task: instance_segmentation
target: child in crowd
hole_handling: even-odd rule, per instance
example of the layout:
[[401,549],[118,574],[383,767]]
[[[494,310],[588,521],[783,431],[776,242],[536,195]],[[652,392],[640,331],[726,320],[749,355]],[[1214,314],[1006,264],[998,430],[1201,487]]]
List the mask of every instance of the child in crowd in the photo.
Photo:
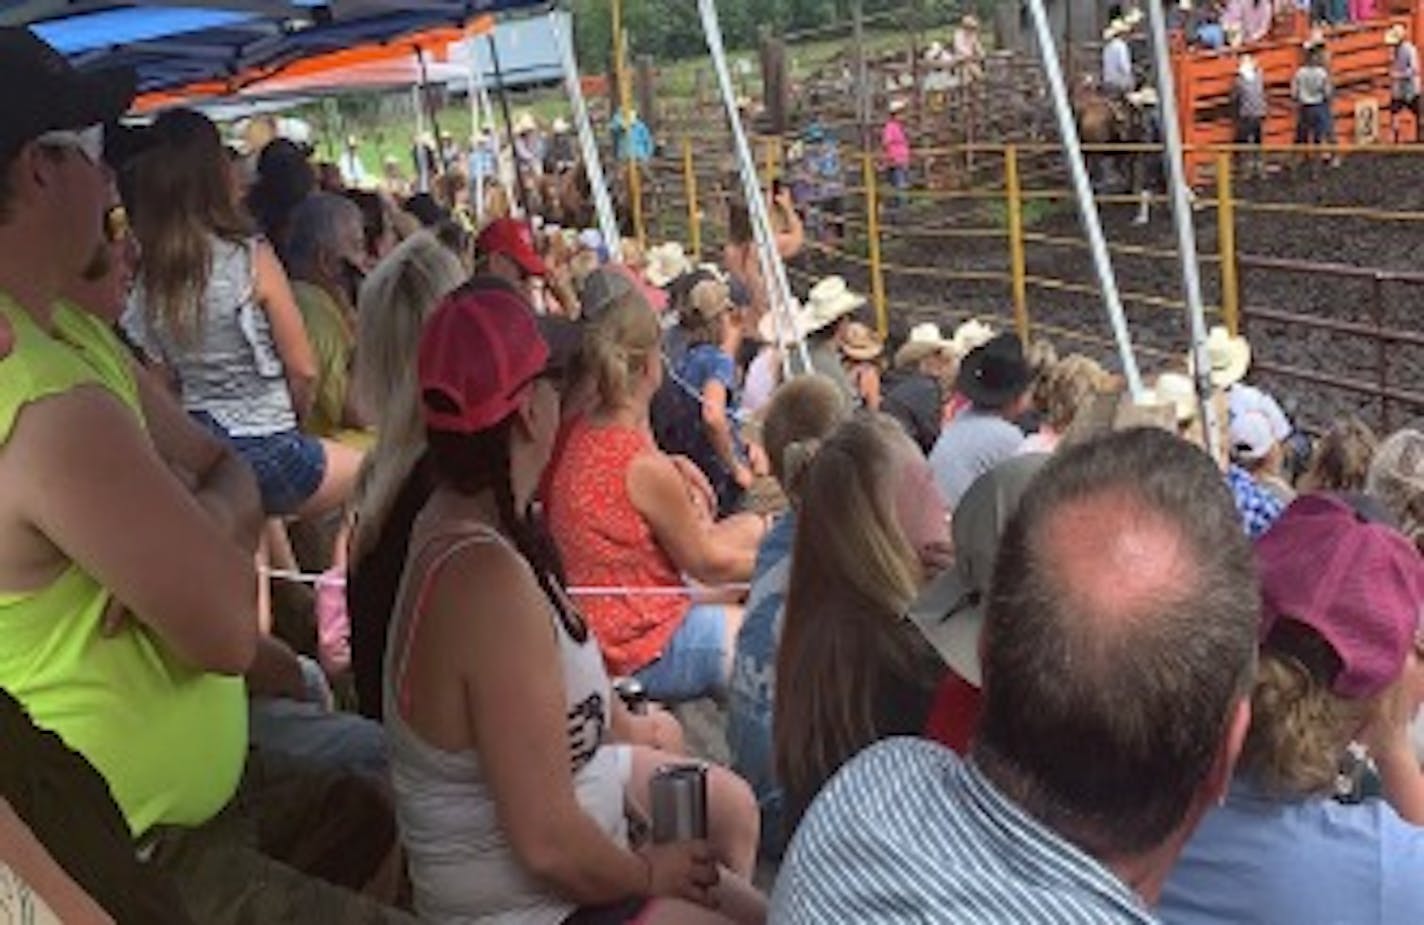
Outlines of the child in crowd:
[[874,330],[860,322],[850,322],[841,334],[840,349],[844,359],[846,374],[860,405],[871,410],[879,410],[881,402],[881,379],[884,342]]
[[1352,493],[1364,491],[1370,469],[1379,441],[1373,431],[1356,416],[1350,415],[1338,420],[1316,441],[1306,469],[1297,482],[1301,493],[1318,492]]

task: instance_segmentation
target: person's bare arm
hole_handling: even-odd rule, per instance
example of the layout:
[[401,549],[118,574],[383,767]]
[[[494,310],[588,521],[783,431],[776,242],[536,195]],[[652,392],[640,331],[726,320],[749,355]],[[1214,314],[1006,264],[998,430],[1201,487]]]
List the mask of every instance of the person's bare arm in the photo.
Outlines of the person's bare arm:
[[775,235],[775,242],[778,253],[785,260],[797,255],[803,249],[805,242],[805,229],[801,217],[794,207],[789,190],[783,190],[775,200],[775,206],[781,210],[788,224],[788,229]]
[[747,580],[753,572],[756,544],[739,546],[719,541],[719,535],[699,518],[681,477],[673,463],[662,454],[646,453],[633,460],[626,477],[629,497],[634,507],[648,523],[658,543],[677,567],[697,581],[712,584]]
[[286,273],[271,246],[264,242],[258,244],[255,251],[256,293],[260,303],[268,317],[275,345],[283,365],[294,408],[299,417],[305,417],[315,400],[315,385],[317,377],[317,362]]
[[[236,675],[245,672],[253,659],[257,634],[253,558],[227,539],[163,463],[132,413],[101,388],[87,386],[36,401],[21,411],[0,462],[22,519],[79,565],[190,664],[208,671]],[[44,490],[25,490],[19,474],[43,474]]]
[[[503,548],[480,545],[455,554],[434,581],[423,628],[470,657],[468,668],[462,672],[469,716],[479,758],[493,795],[500,824],[517,856],[529,870],[576,903],[595,905],[643,895],[674,895],[704,903],[717,875],[706,843],[654,848],[640,856],[614,843],[577,802],[568,751],[564,694],[557,669],[559,659],[546,599],[525,566]],[[473,601],[500,601],[496,619],[471,619],[468,609]]]
[[197,424],[183,410],[165,386],[154,374],[135,363],[134,370],[147,429],[159,456],[189,485],[196,500],[212,517],[223,534],[244,550],[255,551],[264,521],[260,495],[252,469],[228,447]]
[[728,467],[741,487],[746,488],[751,484],[751,471],[737,458],[731,423],[727,413],[728,391],[722,383],[716,380],[707,382],[702,391],[702,411],[703,425],[707,432],[710,444],[720,460]]

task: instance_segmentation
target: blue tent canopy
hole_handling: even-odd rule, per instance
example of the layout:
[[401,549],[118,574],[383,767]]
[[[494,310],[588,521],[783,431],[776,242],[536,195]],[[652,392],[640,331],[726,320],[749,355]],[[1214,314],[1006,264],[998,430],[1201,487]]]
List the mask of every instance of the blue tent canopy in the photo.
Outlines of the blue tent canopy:
[[369,44],[388,42],[428,28],[461,25],[480,13],[548,5],[548,0],[210,0],[129,0],[0,0],[0,24],[28,24],[81,68],[134,67],[142,91],[167,90],[199,81],[228,79],[253,69],[277,67],[308,56]]

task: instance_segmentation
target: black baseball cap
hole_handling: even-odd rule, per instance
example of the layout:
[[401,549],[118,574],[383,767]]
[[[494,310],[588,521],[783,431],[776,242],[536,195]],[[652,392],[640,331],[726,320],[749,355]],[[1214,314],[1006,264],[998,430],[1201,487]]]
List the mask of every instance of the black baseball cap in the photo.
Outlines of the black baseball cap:
[[79,129],[115,121],[128,110],[136,94],[136,78],[131,70],[107,70],[84,73],[77,71],[64,56],[25,27],[0,27],[0,87],[7,88],[0,96],[0,158],[10,157],[26,143],[49,131]]

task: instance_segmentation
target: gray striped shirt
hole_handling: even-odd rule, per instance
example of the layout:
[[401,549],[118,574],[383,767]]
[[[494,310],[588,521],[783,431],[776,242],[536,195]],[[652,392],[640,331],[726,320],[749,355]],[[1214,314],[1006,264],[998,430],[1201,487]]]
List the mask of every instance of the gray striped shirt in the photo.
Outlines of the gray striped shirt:
[[827,785],[802,822],[780,872],[772,902],[771,922],[792,925],[835,922],[880,923],[932,922],[1078,925],[1082,923],[1152,923],[1156,921],[1138,896],[1099,863],[1027,815],[999,792],[975,767],[942,746],[922,740],[894,739],[872,746],[851,762]]

